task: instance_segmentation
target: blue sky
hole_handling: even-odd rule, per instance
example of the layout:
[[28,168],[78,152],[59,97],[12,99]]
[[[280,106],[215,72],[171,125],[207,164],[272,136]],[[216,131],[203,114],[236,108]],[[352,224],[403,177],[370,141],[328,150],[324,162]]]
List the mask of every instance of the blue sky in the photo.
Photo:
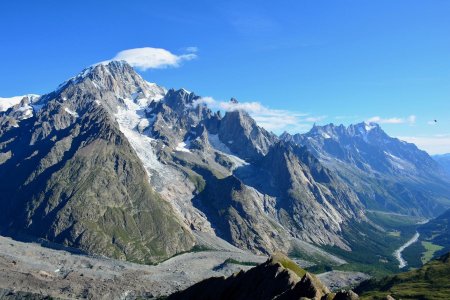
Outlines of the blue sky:
[[[6,0],[0,2],[0,96],[6,97],[28,93],[42,94],[53,90],[58,84],[94,63],[114,58],[120,51],[145,47],[164,48],[179,59],[165,68],[150,68],[145,71],[139,70],[145,79],[170,88],[184,87],[200,95],[214,98],[216,104],[234,97],[247,104],[261,124],[278,133],[286,129],[291,132],[308,130],[313,124],[340,123],[347,124],[369,120],[377,120],[389,134],[414,142],[431,153],[450,152],[450,17],[450,1],[442,0],[374,0],[244,1],[120,1],[34,1]],[[438,122],[431,125],[427,124],[435,118]]]

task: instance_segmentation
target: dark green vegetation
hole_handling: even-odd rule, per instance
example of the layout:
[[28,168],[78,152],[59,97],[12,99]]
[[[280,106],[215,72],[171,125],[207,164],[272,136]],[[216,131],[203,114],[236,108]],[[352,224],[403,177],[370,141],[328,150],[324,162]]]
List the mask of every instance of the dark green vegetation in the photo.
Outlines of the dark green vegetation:
[[426,248],[422,245],[421,237],[419,237],[419,240],[408,247],[402,252],[402,254],[403,258],[408,262],[407,268],[418,268],[422,266],[423,266],[423,264],[422,257],[425,252],[427,252]]
[[423,219],[415,217],[371,211],[367,213],[368,218],[377,225],[373,226],[367,226],[367,224],[355,222],[344,228],[344,235],[346,240],[349,241],[352,251],[347,251],[334,247],[325,247],[330,252],[336,254],[345,259],[349,263],[339,266],[321,265],[317,265],[307,269],[312,272],[323,272],[332,270],[353,271],[358,271],[367,273],[378,278],[386,275],[399,272],[398,262],[393,255],[394,251],[406,242],[415,234],[417,226],[417,222]]
[[275,253],[277,254],[273,254],[271,258],[274,263],[280,263],[283,267],[292,271],[298,276],[301,277],[305,275],[306,271],[298,266],[297,264],[282,254],[280,253]]
[[391,295],[396,299],[450,299],[450,253],[447,254],[436,260],[432,260],[419,269],[403,273],[393,276],[389,276],[379,280],[369,280],[363,283],[354,290],[361,296],[361,299],[382,299],[387,295]]
[[234,264],[248,266],[254,266],[258,265],[258,264],[254,262],[240,261],[230,258],[229,258],[224,261],[224,264]]
[[[429,251],[436,250],[435,256],[438,256],[450,250],[450,210],[447,210],[445,213],[436,218],[431,220],[427,223],[419,227],[418,230],[421,235],[421,240],[428,242],[423,246]],[[438,251],[439,246],[443,248]]]
[[420,235],[419,242],[415,243],[403,251],[403,256],[408,262],[408,266],[412,268],[418,268],[432,259],[440,256],[449,251],[450,251],[450,209],[443,214],[434,219],[431,220],[424,224],[418,226],[417,230]]

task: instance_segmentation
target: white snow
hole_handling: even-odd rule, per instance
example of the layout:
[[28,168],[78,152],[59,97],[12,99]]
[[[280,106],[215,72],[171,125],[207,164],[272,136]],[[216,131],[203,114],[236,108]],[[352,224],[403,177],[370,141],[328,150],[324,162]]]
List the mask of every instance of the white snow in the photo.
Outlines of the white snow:
[[397,169],[404,170],[408,169],[411,170],[415,168],[414,165],[388,152],[384,151],[384,154],[389,157],[388,158],[392,166],[396,167]]
[[187,146],[186,142],[180,142],[175,149],[177,151],[184,152],[188,152],[188,153],[192,152],[187,148]]
[[20,102],[24,97],[28,97],[32,103],[36,101],[41,96],[34,94],[25,94],[27,95],[17,96],[6,98],[0,97],[0,112],[6,111],[7,110],[11,107],[20,103]]
[[145,81],[146,87],[147,88],[142,91],[138,92],[139,91],[132,93],[131,97],[134,103],[135,103],[141,107],[145,107],[149,105],[151,102],[155,101],[159,101],[164,97],[167,92],[166,88],[161,87],[154,83],[152,83]]
[[330,135],[325,132],[322,132],[321,134],[323,138],[328,139],[332,138],[331,137]]
[[33,109],[30,105],[26,105],[19,108],[18,111],[21,111],[22,113],[21,117],[18,119],[22,120],[30,118],[33,116]]
[[71,115],[75,117],[79,117],[78,113],[73,111],[66,107],[65,106],[64,110]]
[[364,127],[367,132],[368,132],[375,128],[377,126],[373,123],[368,123],[364,122]]
[[411,174],[412,173],[417,172],[415,165],[408,161],[394,155],[388,152],[384,151],[385,154],[387,155],[390,162],[392,166],[397,168],[397,169],[405,171]]
[[232,161],[236,168],[240,167],[244,165],[248,165],[248,162],[234,155],[230,149],[225,144],[221,142],[217,134],[209,134],[208,136],[209,142],[213,148],[229,158]]
[[137,127],[139,131],[139,132],[143,132],[148,126],[149,128],[150,123],[149,119],[145,118],[143,119],[141,119],[138,124]]
[[20,103],[20,102],[23,98],[23,96],[15,96],[17,97],[5,98],[0,98],[0,111],[5,111],[9,109],[11,107]]
[[158,160],[154,150],[154,146],[155,140],[144,134],[142,134],[137,131],[137,127],[141,121],[145,119],[145,110],[135,103],[130,99],[124,99],[126,107],[118,106],[118,111],[115,115],[117,121],[122,132],[126,137],[142,162],[145,169],[150,179],[154,171],[161,172],[164,167]]

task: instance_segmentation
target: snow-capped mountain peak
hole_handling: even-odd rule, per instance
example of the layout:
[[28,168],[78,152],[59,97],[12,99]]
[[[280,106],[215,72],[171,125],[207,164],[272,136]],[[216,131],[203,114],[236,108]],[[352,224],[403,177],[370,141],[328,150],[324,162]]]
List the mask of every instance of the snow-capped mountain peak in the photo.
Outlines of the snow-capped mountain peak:
[[0,112],[2,112],[7,110],[11,107],[20,104],[20,103],[24,98],[28,98],[30,102],[30,103],[34,103],[39,99],[40,95],[34,94],[25,94],[27,95],[17,96],[6,98],[0,97]]

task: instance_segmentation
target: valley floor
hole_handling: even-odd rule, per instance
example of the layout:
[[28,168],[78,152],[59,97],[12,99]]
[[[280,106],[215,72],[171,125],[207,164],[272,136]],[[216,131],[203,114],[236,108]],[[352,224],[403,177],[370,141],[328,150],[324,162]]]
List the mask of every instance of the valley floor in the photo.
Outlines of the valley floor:
[[[137,297],[147,298],[162,296],[187,287],[203,279],[215,276],[228,276],[241,269],[247,269],[253,266],[240,265],[235,262],[252,262],[256,264],[266,261],[267,257],[258,256],[241,251],[212,251],[192,252],[179,255],[154,266],[136,264],[105,258],[73,254],[66,251],[49,249],[34,243],[24,243],[5,237],[0,237],[0,289],[37,293],[59,298],[118,299],[133,299]],[[223,263],[228,259],[235,263]]]
[[[142,265],[105,258],[75,254],[62,250],[56,250],[44,247],[36,243],[26,243],[0,236],[0,296],[10,295],[7,299],[14,299],[21,296],[15,292],[27,292],[50,296],[54,298],[71,299],[75,298],[90,299],[142,299],[163,296],[187,287],[206,278],[217,276],[228,276],[240,270],[245,270],[265,261],[267,257],[254,255],[231,246],[225,242],[219,250],[184,253],[167,260],[157,265]],[[352,272],[329,272],[322,276],[327,285],[333,288],[354,284],[368,277],[364,274]],[[298,264],[304,267],[309,265],[307,261],[295,260]],[[202,236],[203,243],[207,243],[208,237]],[[211,241],[217,245],[217,241]]]

